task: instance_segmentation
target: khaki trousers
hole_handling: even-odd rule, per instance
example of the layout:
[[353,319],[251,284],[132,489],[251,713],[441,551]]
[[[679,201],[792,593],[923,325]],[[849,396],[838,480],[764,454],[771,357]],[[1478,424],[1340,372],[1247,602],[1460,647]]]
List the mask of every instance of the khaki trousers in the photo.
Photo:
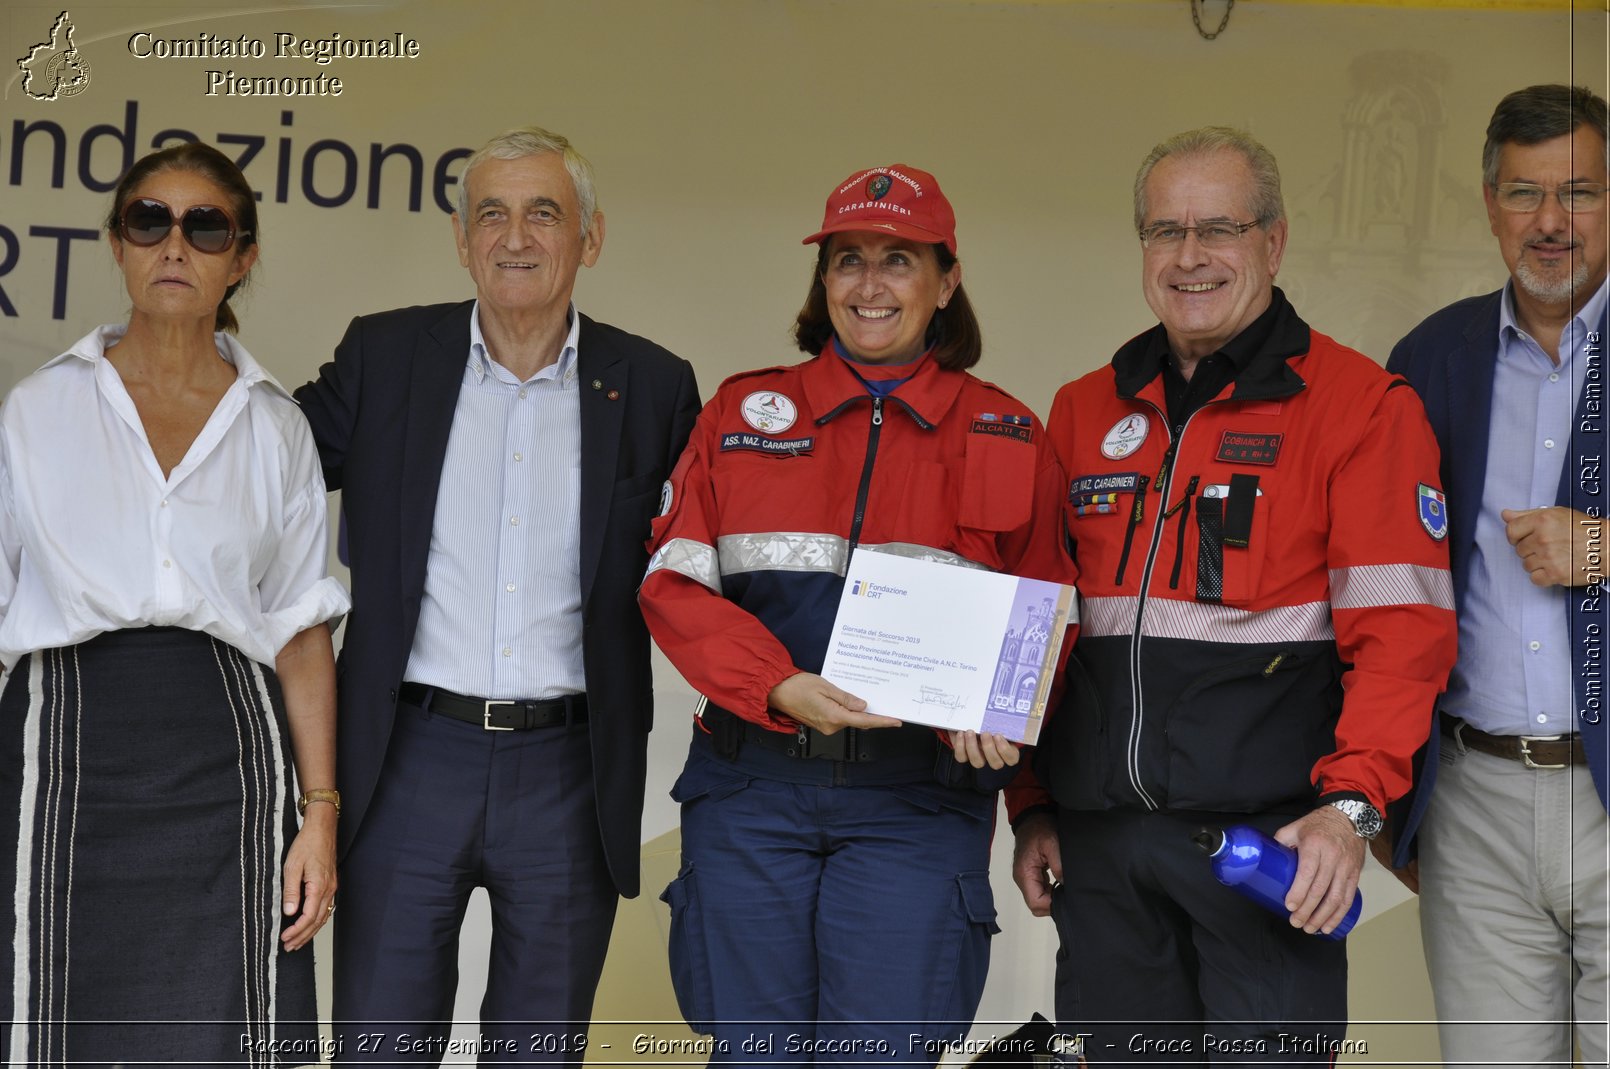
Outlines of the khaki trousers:
[[1420,912],[1424,947],[1436,1004],[1443,1059],[1446,1065],[1571,1065],[1573,1028],[1586,1066],[1604,1067],[1607,1054],[1607,886],[1610,876],[1606,815],[1586,766],[1534,771],[1521,763],[1469,750],[1445,737],[1432,801],[1420,831]]

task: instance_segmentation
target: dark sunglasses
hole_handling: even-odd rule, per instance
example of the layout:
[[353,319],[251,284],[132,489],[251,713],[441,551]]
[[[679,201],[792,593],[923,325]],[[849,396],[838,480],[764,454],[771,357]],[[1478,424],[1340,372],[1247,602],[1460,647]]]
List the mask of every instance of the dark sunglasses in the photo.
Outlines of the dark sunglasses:
[[[191,247],[202,253],[224,253],[234,245],[236,234],[233,220],[223,208],[207,205],[196,205],[187,209],[178,223],[182,236]],[[124,239],[134,245],[144,247],[154,246],[164,241],[175,222],[171,208],[163,202],[147,198],[137,198],[125,205],[119,221],[119,231]],[[249,236],[249,230],[241,236]]]

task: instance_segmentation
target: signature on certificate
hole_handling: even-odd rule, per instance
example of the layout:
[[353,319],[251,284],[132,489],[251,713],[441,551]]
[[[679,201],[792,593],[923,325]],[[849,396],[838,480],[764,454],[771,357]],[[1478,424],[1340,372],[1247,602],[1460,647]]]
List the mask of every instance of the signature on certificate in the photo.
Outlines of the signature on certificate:
[[927,705],[950,709],[956,709],[962,707],[965,703],[965,699],[961,696],[933,686],[922,686],[919,690],[919,696],[914,700],[914,704]]

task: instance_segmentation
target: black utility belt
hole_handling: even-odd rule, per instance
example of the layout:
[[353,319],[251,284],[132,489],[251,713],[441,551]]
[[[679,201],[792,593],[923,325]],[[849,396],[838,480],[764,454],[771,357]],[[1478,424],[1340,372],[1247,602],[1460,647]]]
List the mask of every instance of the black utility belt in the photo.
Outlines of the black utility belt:
[[440,715],[477,725],[488,731],[519,731],[587,722],[588,714],[586,694],[577,694],[548,699],[512,700],[487,699],[463,695],[418,683],[406,682],[399,688],[399,699],[435,715]]
[[935,756],[940,745],[933,729],[909,724],[897,728],[861,729],[847,728],[829,735],[803,725],[790,732],[773,731],[712,704],[707,704],[702,715],[703,726],[710,732],[716,752],[731,759],[742,747],[750,746],[800,759],[816,759],[856,763],[869,762],[902,757]]

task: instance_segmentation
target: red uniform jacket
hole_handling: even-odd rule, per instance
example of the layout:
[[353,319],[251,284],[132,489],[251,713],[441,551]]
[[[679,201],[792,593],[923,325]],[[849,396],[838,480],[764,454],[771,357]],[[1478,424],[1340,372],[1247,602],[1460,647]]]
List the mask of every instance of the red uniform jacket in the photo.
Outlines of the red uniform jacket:
[[[1410,788],[1412,755],[1427,739],[1432,710],[1453,663],[1456,637],[1436,445],[1415,392],[1368,359],[1309,329],[1291,312],[1273,339],[1285,352],[1261,351],[1223,392],[1174,430],[1168,426],[1162,376],[1141,335],[1118,352],[1112,364],[1059,390],[1049,424],[1053,443],[1070,476],[1065,515],[1081,576],[1082,632],[1068,671],[1067,687],[1034,769],[1059,805],[1075,809],[1158,808],[1243,812],[1313,804],[1317,796],[1352,793],[1382,809]],[[1008,791],[1013,814],[1046,798],[1030,776]]]
[[780,730],[792,730],[792,722],[767,708],[767,695],[778,682],[799,671],[820,671],[852,549],[899,553],[1067,583],[1075,577],[1060,536],[1063,475],[1036,417],[1010,395],[964,372],[945,370],[928,359],[888,397],[876,400],[844,360],[830,351],[800,365],[762,370],[729,378],[706,406],[672,476],[649,544],[653,554],[639,599],[655,641],[694,688],[734,714]]

